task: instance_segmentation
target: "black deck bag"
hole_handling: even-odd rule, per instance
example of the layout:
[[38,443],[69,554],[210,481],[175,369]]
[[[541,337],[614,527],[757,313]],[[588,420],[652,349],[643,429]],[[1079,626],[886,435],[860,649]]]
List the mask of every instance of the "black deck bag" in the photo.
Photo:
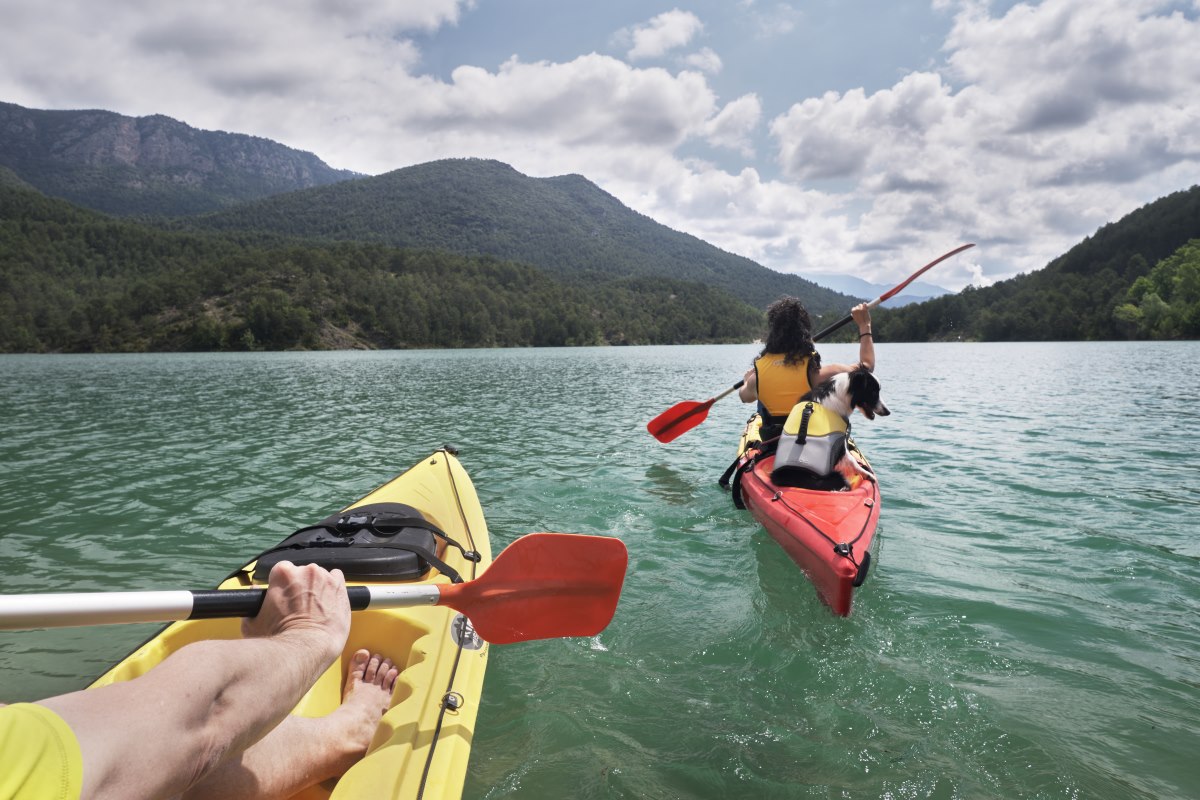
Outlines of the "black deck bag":
[[327,569],[340,569],[349,581],[391,581],[416,579],[425,574],[432,564],[456,582],[461,581],[456,571],[437,558],[437,537],[446,537],[414,508],[400,503],[375,503],[337,513],[314,525],[298,530],[278,545],[259,556],[253,576],[255,581],[266,582],[271,568],[280,561],[289,561],[297,565],[316,564]]

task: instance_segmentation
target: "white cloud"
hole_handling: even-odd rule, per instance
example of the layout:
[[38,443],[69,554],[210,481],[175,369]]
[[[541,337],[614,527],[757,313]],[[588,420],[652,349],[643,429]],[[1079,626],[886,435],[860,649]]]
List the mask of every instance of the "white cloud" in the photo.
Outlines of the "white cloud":
[[684,64],[710,74],[715,74],[721,71],[723,64],[718,54],[709,48],[705,47],[698,51],[685,56],[683,60]]
[[803,100],[769,123],[784,174],[803,183],[852,182],[852,193],[869,207],[858,222],[855,245],[864,252],[912,251],[917,243],[932,242],[935,230],[943,242],[978,239],[983,245],[980,262],[1005,274],[1036,269],[1106,221],[1164,193],[1160,188],[1169,179],[1196,182],[1200,169],[1200,25],[1180,14],[1162,13],[1165,3],[1106,0],[1048,0],[1036,6],[1016,5],[1003,17],[990,17],[983,5],[969,4],[959,14],[946,44],[951,84],[935,73],[911,73],[889,89],[866,95],[861,89]]
[[694,14],[677,8],[658,15],[632,31],[633,44],[626,56],[631,60],[659,58],[671,50],[687,45],[695,35],[703,30],[703,23]]
[[753,155],[751,135],[761,119],[762,113],[761,103],[757,95],[751,94],[739,98],[729,103],[715,116],[706,122],[704,127],[707,140],[715,146],[733,149],[748,157]]

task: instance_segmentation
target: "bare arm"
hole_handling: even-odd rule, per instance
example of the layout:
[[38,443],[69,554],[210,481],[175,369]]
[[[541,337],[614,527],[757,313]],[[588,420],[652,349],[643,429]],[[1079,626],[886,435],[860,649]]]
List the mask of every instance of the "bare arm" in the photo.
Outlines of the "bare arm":
[[40,701],[66,720],[79,741],[84,763],[84,797],[121,798],[180,794],[228,756],[243,751],[275,727],[342,650],[349,631],[349,608],[343,576],[314,566],[297,567],[283,561],[271,571],[269,590],[259,615],[243,624],[244,639],[202,641],[186,646],[137,679]]
[[852,316],[859,329],[859,360],[857,364],[826,364],[822,366],[818,374],[817,383],[822,382],[840,373],[851,371],[861,365],[869,371],[873,371],[875,364],[874,342],[871,333],[871,325],[870,310],[866,304],[862,303],[852,309]]
[[757,400],[757,374],[755,369],[752,368],[745,373],[743,380],[743,384],[738,391],[738,395],[743,403],[749,403]]

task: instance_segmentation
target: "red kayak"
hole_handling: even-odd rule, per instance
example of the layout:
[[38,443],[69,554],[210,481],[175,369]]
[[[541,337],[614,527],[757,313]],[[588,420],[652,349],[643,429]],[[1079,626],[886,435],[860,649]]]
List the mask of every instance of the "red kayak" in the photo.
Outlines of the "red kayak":
[[[849,616],[854,591],[866,578],[871,559],[870,551],[881,507],[881,497],[877,481],[857,475],[848,490],[828,491],[776,486],[770,479],[776,457],[769,447],[763,447],[759,435],[760,419],[756,414],[749,422],[740,442],[738,459],[721,481],[724,486],[733,475],[731,488],[735,505],[748,510],[809,578],[822,600],[838,615]],[[864,455],[851,443],[851,453],[869,471],[870,467]]]

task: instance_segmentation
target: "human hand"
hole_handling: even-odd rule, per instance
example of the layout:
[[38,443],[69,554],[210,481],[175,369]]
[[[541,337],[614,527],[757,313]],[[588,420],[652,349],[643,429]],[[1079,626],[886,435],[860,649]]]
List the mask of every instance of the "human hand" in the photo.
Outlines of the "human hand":
[[865,333],[871,331],[871,319],[869,306],[865,303],[861,303],[851,309],[851,314],[854,321],[858,326],[860,333]]
[[348,637],[350,625],[350,608],[344,577],[340,570],[327,571],[316,565],[296,566],[289,562],[283,561],[276,564],[270,572],[268,587],[262,607],[255,617],[243,620],[242,631],[244,637],[267,637],[293,633],[318,637],[335,653],[340,652]]

